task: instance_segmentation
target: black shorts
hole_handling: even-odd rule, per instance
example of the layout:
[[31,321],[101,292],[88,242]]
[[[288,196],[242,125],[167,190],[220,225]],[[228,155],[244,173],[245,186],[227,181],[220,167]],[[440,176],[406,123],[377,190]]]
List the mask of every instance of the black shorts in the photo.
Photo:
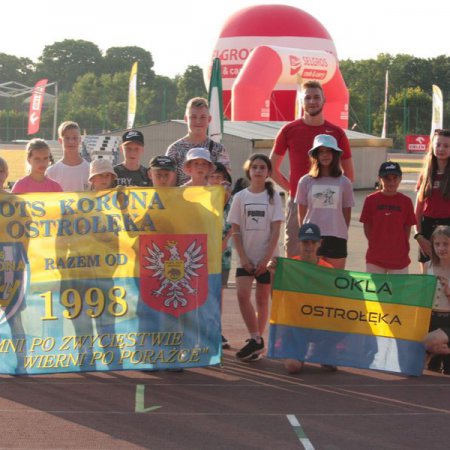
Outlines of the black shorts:
[[271,275],[269,271],[264,272],[264,273],[256,277],[252,274],[246,271],[245,269],[241,268],[237,268],[236,271],[236,278],[239,277],[246,276],[255,277],[257,283],[264,284],[270,284],[271,282]]
[[[435,228],[440,225],[450,225],[450,218],[432,218],[423,216],[421,222],[421,233],[426,239],[430,239],[431,236]],[[419,254],[418,261],[422,263],[428,262],[430,258],[421,252],[419,248]]]
[[322,243],[320,247],[317,252],[317,255],[336,259],[345,258],[347,257],[347,239],[338,238],[333,236],[322,236]]

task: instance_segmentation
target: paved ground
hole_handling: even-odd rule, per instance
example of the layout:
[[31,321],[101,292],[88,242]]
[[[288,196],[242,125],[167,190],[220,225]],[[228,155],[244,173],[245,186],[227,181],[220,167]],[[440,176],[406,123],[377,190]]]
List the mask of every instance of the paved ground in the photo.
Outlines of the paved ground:
[[[329,373],[314,365],[307,365],[300,375],[288,376],[279,361],[266,359],[250,364],[237,362],[233,355],[247,336],[237,306],[234,287],[225,291],[223,318],[224,333],[230,340],[233,348],[224,352],[222,367],[186,370],[181,373],[139,371],[19,377],[0,376],[0,425],[2,432],[1,449],[217,449],[375,449],[446,449],[450,438],[450,378],[427,372],[417,379],[372,371],[341,368],[337,373]],[[360,206],[367,192],[358,192],[351,231],[349,269],[363,270],[366,244],[358,221]],[[401,188],[413,195],[410,185],[406,184]]]

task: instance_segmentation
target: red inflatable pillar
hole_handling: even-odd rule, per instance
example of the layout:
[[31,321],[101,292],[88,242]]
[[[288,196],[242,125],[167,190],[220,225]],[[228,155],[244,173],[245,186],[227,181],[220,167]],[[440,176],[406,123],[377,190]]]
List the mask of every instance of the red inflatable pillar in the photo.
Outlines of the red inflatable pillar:
[[344,80],[340,71],[338,69],[332,78],[324,87],[324,93],[326,98],[326,102],[323,109],[325,119],[342,128],[347,129],[348,127],[348,119],[349,115],[348,111],[349,99],[349,93]]
[[231,106],[231,120],[236,121],[266,121],[270,120],[270,95],[279,78],[283,70],[281,58],[277,52],[268,46],[258,46],[251,54],[247,60],[245,66],[250,70],[241,70],[232,87]]

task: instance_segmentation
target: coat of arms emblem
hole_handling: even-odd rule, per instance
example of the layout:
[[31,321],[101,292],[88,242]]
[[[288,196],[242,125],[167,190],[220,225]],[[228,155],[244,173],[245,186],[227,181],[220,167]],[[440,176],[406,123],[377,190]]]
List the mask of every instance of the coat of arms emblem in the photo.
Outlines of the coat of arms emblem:
[[22,243],[0,243],[0,324],[5,322],[16,313],[19,309],[24,307],[25,298],[25,294],[27,290],[29,281],[29,270],[28,259]]
[[140,270],[141,296],[144,302],[153,309],[164,311],[177,317],[202,305],[207,298],[208,286],[207,255],[206,249],[207,243],[207,235],[154,235],[154,236],[140,236]]

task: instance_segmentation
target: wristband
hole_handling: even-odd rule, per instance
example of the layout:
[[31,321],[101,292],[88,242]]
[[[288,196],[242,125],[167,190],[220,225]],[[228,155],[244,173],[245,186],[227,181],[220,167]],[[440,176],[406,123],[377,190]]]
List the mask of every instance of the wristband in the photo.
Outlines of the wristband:
[[414,236],[414,239],[417,240],[420,238],[418,237],[424,237],[422,233],[418,232],[420,233],[416,233]]

